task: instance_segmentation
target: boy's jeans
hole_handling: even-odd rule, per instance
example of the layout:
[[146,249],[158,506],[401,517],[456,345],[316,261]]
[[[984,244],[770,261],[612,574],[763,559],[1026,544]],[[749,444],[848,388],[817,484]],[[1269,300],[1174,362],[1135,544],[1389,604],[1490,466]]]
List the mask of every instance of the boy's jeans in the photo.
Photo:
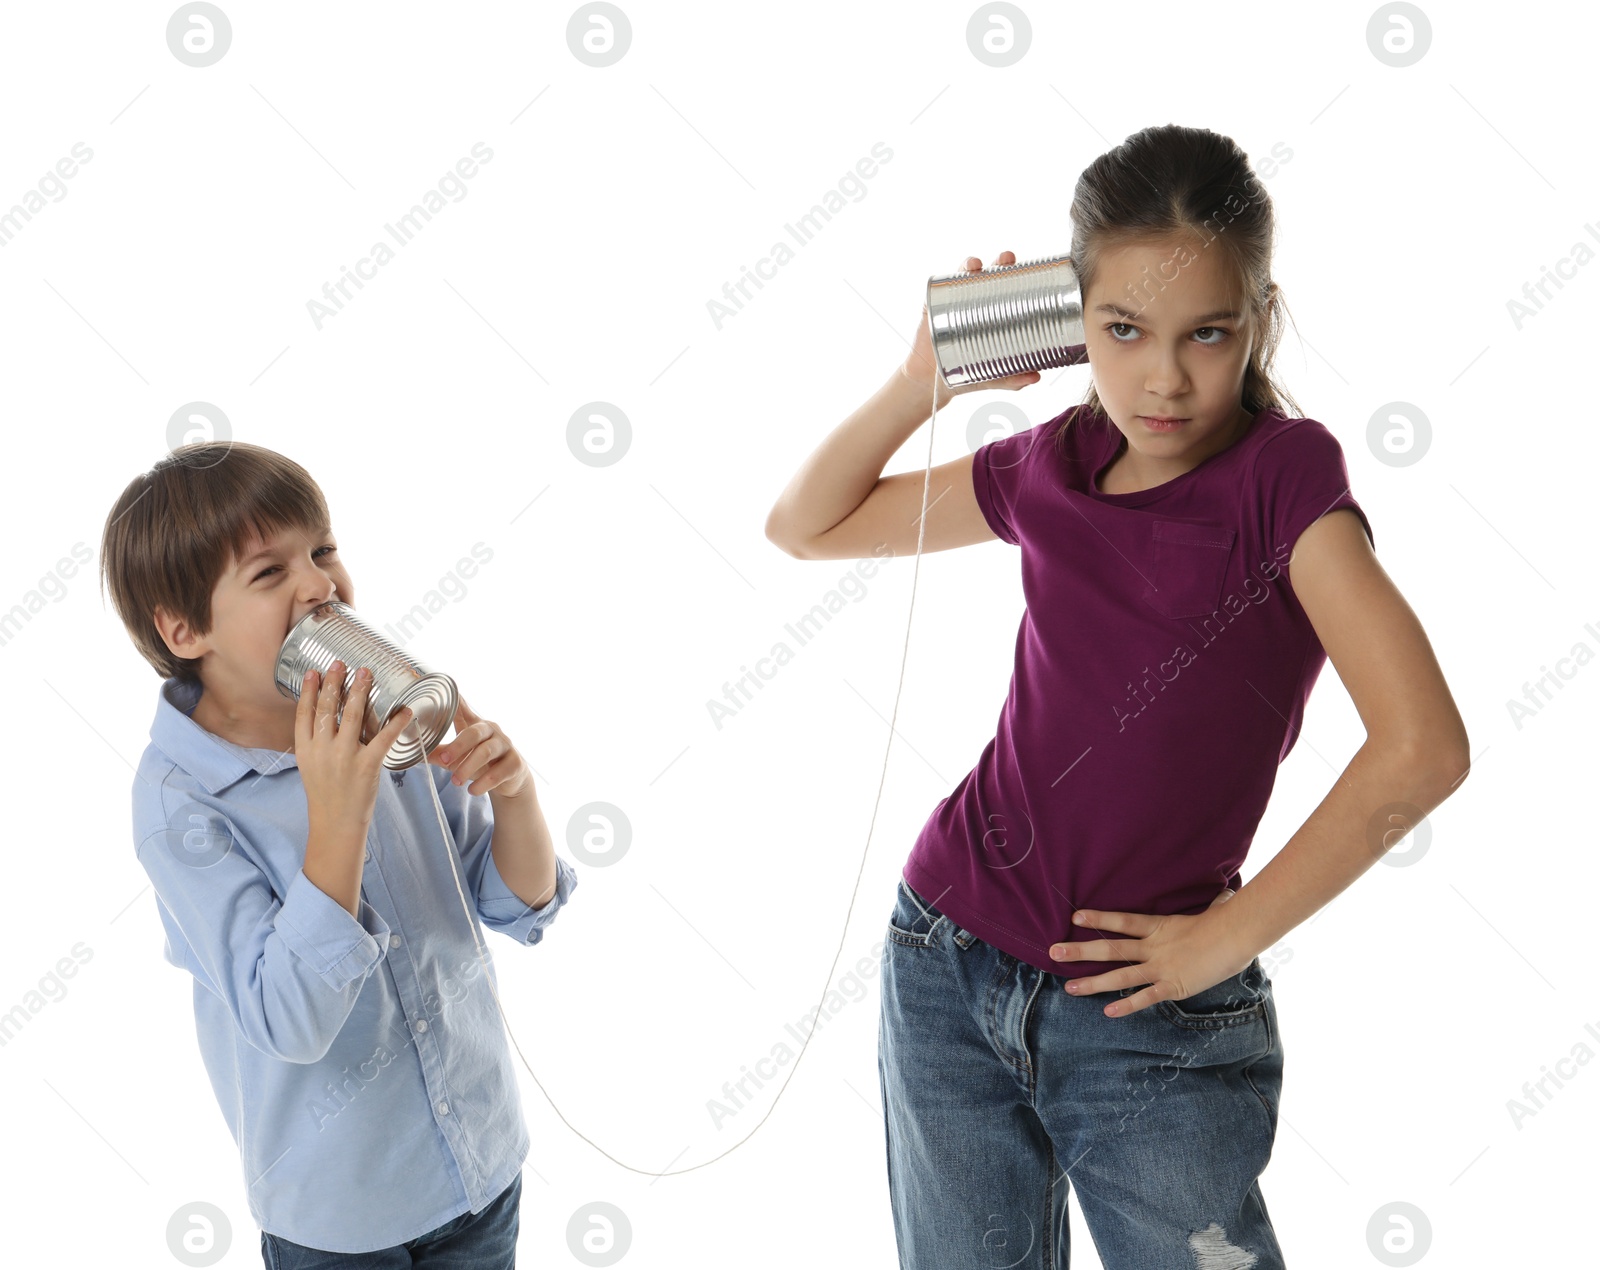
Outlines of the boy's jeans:
[[1118,1019],[1101,1013],[1109,1002],[1143,987],[1076,997],[1063,991],[1066,980],[1007,955],[957,925],[901,879],[884,943],[879,1051],[880,1081],[886,1120],[889,1185],[901,1270],[1062,1270],[1069,1265],[1068,1178],[1105,1270],[1200,1270],[1223,1266],[1282,1270],[1284,1263],[1257,1180],[1269,1159],[1274,1140],[1283,1061],[1271,984],[1258,959],[1238,975],[1181,1001],[1165,1001]]
[[445,1270],[514,1270],[521,1188],[520,1170],[509,1186],[478,1214],[464,1213],[429,1232],[389,1249],[360,1253],[336,1253],[308,1248],[263,1231],[261,1240],[263,1259],[268,1270],[410,1270],[411,1266]]

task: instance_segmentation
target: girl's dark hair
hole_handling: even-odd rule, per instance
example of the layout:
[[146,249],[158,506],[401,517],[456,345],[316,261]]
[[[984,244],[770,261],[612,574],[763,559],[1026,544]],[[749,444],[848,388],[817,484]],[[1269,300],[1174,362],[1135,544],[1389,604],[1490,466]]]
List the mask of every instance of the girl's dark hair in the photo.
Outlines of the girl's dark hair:
[[268,538],[288,528],[315,533],[331,522],[322,492],[304,468],[274,451],[241,441],[189,443],[172,450],[148,471],[133,479],[117,500],[104,527],[101,551],[101,596],[109,585],[113,605],[139,652],[161,677],[199,681],[198,660],[175,657],[159,633],[153,615],[159,605],[203,635],[211,631],[211,594],[232,559],[243,555],[255,537]]
[[[1146,128],[1095,159],[1079,176],[1070,210],[1072,225],[1071,256],[1083,298],[1094,281],[1101,250],[1152,238],[1182,237],[1192,240],[1191,251],[1220,250],[1233,280],[1236,294],[1248,310],[1255,337],[1242,388],[1242,407],[1252,414],[1271,406],[1291,417],[1300,417],[1299,404],[1272,375],[1271,366],[1287,313],[1279,287],[1270,279],[1274,221],[1271,199],[1252,171],[1247,154],[1231,139],[1209,130],[1171,124]],[[1084,401],[1093,415],[1106,414],[1092,382]]]

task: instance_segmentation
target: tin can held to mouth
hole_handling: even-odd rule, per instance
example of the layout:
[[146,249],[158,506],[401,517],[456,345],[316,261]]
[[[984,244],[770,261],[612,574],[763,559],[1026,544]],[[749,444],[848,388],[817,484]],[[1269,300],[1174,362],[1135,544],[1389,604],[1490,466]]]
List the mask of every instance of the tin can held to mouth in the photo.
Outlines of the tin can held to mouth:
[[1062,256],[988,267],[978,271],[930,277],[927,286],[927,305],[933,349],[946,386],[957,387],[1087,361],[1080,287],[1069,256]]
[[[345,670],[344,694],[350,693],[357,669],[366,666],[373,673],[359,740],[366,743],[383,728],[397,710],[408,705],[414,714],[383,759],[383,767],[395,770],[409,768],[437,746],[453,723],[458,701],[456,683],[446,674],[432,671],[362,621],[350,606],[332,599],[312,610],[288,632],[275,664],[275,682],[280,692],[298,701],[306,672],[313,669],[324,679],[334,660],[342,660]],[[338,722],[343,726],[341,702]]]

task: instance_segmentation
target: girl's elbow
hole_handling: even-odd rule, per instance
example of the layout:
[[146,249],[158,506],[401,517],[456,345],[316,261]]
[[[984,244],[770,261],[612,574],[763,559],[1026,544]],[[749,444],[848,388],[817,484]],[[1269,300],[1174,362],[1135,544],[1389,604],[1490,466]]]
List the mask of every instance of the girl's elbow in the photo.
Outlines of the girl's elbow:
[[1470,772],[1471,758],[1470,742],[1463,722],[1458,713],[1452,709],[1450,721],[1436,732],[1432,749],[1437,766],[1447,783],[1446,796],[1457,788]]
[[1458,726],[1400,736],[1378,738],[1374,748],[1382,752],[1388,770],[1404,772],[1417,786],[1440,791],[1440,798],[1447,797],[1466,777],[1470,769],[1470,751],[1465,729]]
[[795,552],[789,540],[777,506],[774,507],[767,516],[764,526],[764,537],[787,554],[794,555]]
[[786,554],[796,559],[810,559],[804,540],[799,538],[788,532],[774,513],[768,517],[764,530],[766,538]]
[[1470,752],[1464,749],[1458,750],[1452,749],[1447,751],[1442,773],[1447,781],[1447,794],[1454,792],[1469,774],[1471,765]]
[[1408,755],[1411,768],[1428,788],[1436,793],[1440,801],[1450,796],[1466,778],[1470,770],[1470,752],[1465,743],[1465,732],[1461,731],[1433,737],[1408,749]]

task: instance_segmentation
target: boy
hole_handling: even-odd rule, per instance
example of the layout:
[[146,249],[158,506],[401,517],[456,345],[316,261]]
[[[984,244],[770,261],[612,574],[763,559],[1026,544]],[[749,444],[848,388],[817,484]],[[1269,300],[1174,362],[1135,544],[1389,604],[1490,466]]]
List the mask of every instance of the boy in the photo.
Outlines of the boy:
[[[434,749],[423,767],[390,773],[380,762],[409,719],[398,715],[364,746],[358,738],[370,680],[359,677],[341,699],[346,668],[335,661],[324,684],[310,671],[297,702],[277,690],[273,668],[286,633],[310,610],[333,597],[355,607],[352,579],[340,559],[321,491],[301,466],[264,448],[238,442],[182,445],[129,484],[109,516],[102,545],[103,580],[136,647],[164,681],[132,793],[135,850],[156,891],[168,962],[191,972],[198,1039],[213,1090],[240,1151],[248,1198],[268,1267],[312,1266],[514,1265],[522,1164],[530,1144],[504,1033],[462,897],[485,926],[526,945],[536,944],[577,883],[571,864],[556,858],[528,768],[502,731],[460,702],[453,740]],[[454,840],[448,849],[439,837],[436,798]]]

